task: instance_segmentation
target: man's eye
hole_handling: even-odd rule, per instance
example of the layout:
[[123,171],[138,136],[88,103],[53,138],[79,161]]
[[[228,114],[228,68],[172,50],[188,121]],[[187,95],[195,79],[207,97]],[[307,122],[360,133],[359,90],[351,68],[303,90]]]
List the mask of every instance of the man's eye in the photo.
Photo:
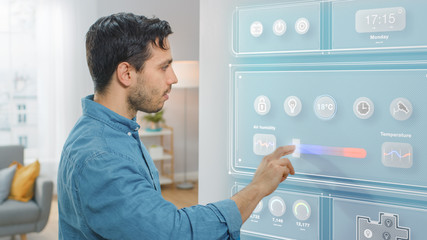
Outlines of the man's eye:
[[164,71],[166,71],[169,65],[165,65],[167,66],[163,66],[162,69]]

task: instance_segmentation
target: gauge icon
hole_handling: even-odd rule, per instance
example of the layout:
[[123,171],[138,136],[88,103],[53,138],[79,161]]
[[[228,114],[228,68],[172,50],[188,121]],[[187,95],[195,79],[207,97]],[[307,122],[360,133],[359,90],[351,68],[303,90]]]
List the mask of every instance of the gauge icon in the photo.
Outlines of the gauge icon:
[[284,201],[281,197],[275,196],[269,200],[269,208],[270,212],[273,216],[280,217],[285,213],[286,209],[286,205]]
[[294,202],[293,207],[293,213],[295,217],[299,220],[304,221],[311,217],[311,208],[309,204],[304,200],[301,199]]
[[263,201],[261,200],[256,207],[253,212],[254,213],[260,213],[262,211],[263,207]]

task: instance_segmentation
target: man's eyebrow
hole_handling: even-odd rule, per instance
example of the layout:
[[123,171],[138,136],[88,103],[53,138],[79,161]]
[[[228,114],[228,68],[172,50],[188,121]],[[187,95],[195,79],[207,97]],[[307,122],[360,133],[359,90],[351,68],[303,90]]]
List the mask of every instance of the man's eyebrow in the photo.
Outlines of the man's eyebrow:
[[173,61],[173,59],[169,59],[167,60],[166,60],[160,63],[160,65],[171,64]]

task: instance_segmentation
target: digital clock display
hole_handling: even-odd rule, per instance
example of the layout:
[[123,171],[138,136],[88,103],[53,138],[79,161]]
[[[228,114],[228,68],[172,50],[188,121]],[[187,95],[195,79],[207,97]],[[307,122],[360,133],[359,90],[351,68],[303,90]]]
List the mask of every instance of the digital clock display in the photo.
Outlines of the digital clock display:
[[356,31],[359,33],[384,32],[397,31],[401,31],[405,29],[406,25],[406,12],[405,8],[401,7],[394,7],[392,8],[386,8],[372,9],[360,10],[356,12]]

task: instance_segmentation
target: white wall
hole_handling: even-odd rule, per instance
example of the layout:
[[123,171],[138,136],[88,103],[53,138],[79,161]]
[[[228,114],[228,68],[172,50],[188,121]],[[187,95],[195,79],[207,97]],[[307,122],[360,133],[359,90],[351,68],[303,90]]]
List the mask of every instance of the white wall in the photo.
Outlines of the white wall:
[[165,115],[166,123],[174,129],[174,144],[175,166],[175,178],[178,182],[183,178],[184,166],[184,158],[185,154],[184,149],[184,135],[185,114],[187,114],[187,147],[187,167],[188,179],[198,179],[198,174],[199,160],[198,156],[199,150],[199,104],[199,97],[198,88],[193,89],[187,89],[187,113],[184,112],[185,96],[185,89],[173,89],[170,95],[170,99],[166,103],[164,108],[165,110]]
[[[227,33],[231,32],[229,23],[232,15],[228,10],[229,0],[217,0],[213,1],[200,1],[200,89],[200,114],[199,123],[200,127],[199,154],[199,203],[204,204],[210,202],[230,198],[231,186],[229,185],[232,181],[228,173],[228,154],[230,143],[228,136],[228,87],[229,81],[228,64],[230,53],[229,44],[231,37]],[[229,18],[223,16],[230,16]]]

